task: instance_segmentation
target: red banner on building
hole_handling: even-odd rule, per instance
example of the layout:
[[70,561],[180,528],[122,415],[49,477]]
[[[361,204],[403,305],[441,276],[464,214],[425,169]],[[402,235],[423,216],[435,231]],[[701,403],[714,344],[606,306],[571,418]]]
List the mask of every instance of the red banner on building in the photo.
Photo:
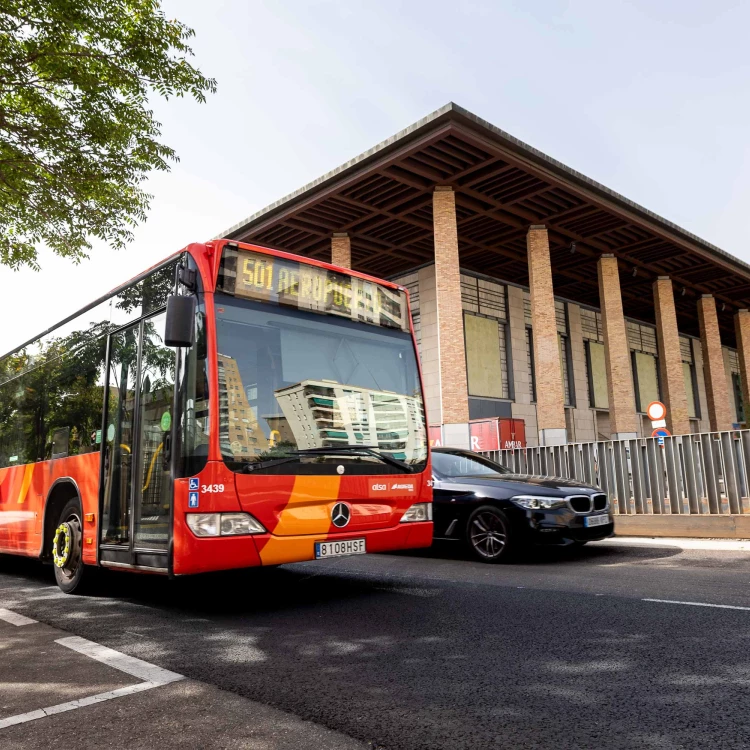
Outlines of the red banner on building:
[[470,422],[469,426],[470,430],[471,448],[475,452],[500,450],[500,440],[497,417],[485,420],[475,420]]
[[472,420],[470,424],[471,449],[475,451],[488,451],[505,450],[526,447],[525,430],[525,423],[523,419],[496,418]]
[[430,447],[442,447],[443,444],[442,439],[442,426],[429,426],[428,429],[428,438]]

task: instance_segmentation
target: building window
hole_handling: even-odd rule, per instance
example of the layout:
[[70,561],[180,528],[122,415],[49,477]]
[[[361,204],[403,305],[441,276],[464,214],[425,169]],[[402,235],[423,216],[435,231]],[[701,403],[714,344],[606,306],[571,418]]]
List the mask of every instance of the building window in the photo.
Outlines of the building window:
[[603,330],[601,316],[599,312],[581,307],[580,312],[582,333],[586,355],[586,371],[588,386],[589,404],[590,408],[609,409],[608,396],[608,387],[603,340]]
[[461,292],[464,317],[465,347],[469,396],[473,397],[505,399],[511,398],[507,337],[507,295],[505,285],[461,273]]
[[468,390],[470,396],[490,398],[508,398],[508,379],[507,356],[504,326],[495,320],[474,314],[464,313],[464,321]]
[[660,388],[658,368],[658,349],[656,331],[654,327],[627,320],[626,324],[629,344],[631,350],[634,391],[637,411],[644,413],[650,402],[660,400]]
[[567,307],[565,303],[555,299],[556,319],[560,356],[560,363],[565,406],[575,407],[575,394],[573,382],[571,375],[572,371],[572,356],[570,346],[568,324]]
[[735,416],[735,422],[738,424],[744,422],[744,408],[742,392],[742,385],[737,350],[723,347],[723,351],[726,370],[729,374],[731,390],[732,390]]
[[529,394],[532,402],[536,402],[536,390],[534,366],[533,341],[533,335],[531,326],[526,326],[526,341],[527,363],[529,382]]
[[409,295],[410,309],[416,342],[421,357],[421,324],[420,305],[419,284],[418,273],[412,273],[408,275],[394,280],[397,283],[405,287],[408,291]]
[[684,381],[687,400],[689,418],[696,419],[700,417],[700,412],[698,402],[696,397],[697,391],[697,384],[691,339],[684,336],[679,337],[680,344]]
[[657,359],[654,355],[641,352],[632,351],[635,386],[636,410],[645,413],[646,409],[651,402],[660,400]]
[[591,407],[599,409],[609,409],[608,394],[608,386],[606,373],[605,352],[604,345],[596,341],[585,340],[587,371],[587,377],[589,385],[589,402]]
[[732,387],[734,398],[738,424],[745,421],[744,412],[744,407],[740,376],[738,372],[732,372],[731,375],[732,383]]

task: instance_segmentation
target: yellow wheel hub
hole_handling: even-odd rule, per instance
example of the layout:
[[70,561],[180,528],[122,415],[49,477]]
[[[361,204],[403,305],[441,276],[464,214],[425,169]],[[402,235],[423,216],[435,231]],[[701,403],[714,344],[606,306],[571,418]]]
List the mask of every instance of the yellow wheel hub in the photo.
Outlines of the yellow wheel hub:
[[68,563],[70,556],[72,535],[69,523],[62,523],[57,527],[53,541],[52,550],[53,562],[56,567],[63,568]]

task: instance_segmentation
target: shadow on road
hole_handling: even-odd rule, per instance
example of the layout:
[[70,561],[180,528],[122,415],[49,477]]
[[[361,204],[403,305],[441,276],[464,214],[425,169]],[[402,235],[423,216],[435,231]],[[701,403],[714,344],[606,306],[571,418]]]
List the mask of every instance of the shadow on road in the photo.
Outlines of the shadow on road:
[[[391,578],[385,573],[394,560],[371,558],[367,573],[351,573],[326,565],[293,566],[174,580],[119,572],[104,574],[100,597],[60,597],[51,586],[50,569],[25,559],[0,557],[0,573],[13,575],[1,594],[12,599],[15,587],[23,590],[24,612],[104,644],[392,750],[501,748],[662,747],[745,747],[749,737],[750,620],[742,613],[723,610],[686,611],[610,595],[601,598],[541,589],[481,585],[488,576],[502,576],[504,566],[489,566],[460,559],[461,550],[437,548],[404,558],[436,558],[436,569],[447,554],[460,560],[458,567],[470,573],[464,581]],[[675,555],[673,548],[585,547],[577,550],[547,549],[509,568],[531,567],[533,578],[553,568],[581,575],[590,564]]]
[[[498,565],[515,567],[525,565],[538,567],[564,565],[575,563],[611,563],[629,561],[646,561],[674,557],[682,554],[682,549],[672,546],[645,546],[641,547],[629,546],[598,546],[589,544],[584,546],[540,546],[524,550],[510,561]],[[474,558],[463,543],[456,541],[436,541],[431,548],[390,553],[399,556],[455,560],[463,560],[485,565]]]

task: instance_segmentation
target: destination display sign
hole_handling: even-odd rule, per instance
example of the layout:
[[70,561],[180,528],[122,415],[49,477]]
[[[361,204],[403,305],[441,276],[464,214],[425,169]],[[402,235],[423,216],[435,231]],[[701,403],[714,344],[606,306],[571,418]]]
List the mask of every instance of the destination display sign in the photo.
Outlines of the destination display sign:
[[406,293],[373,282],[293,260],[232,248],[225,248],[219,283],[221,289],[236,296],[326,314],[330,314],[373,325],[410,330]]

